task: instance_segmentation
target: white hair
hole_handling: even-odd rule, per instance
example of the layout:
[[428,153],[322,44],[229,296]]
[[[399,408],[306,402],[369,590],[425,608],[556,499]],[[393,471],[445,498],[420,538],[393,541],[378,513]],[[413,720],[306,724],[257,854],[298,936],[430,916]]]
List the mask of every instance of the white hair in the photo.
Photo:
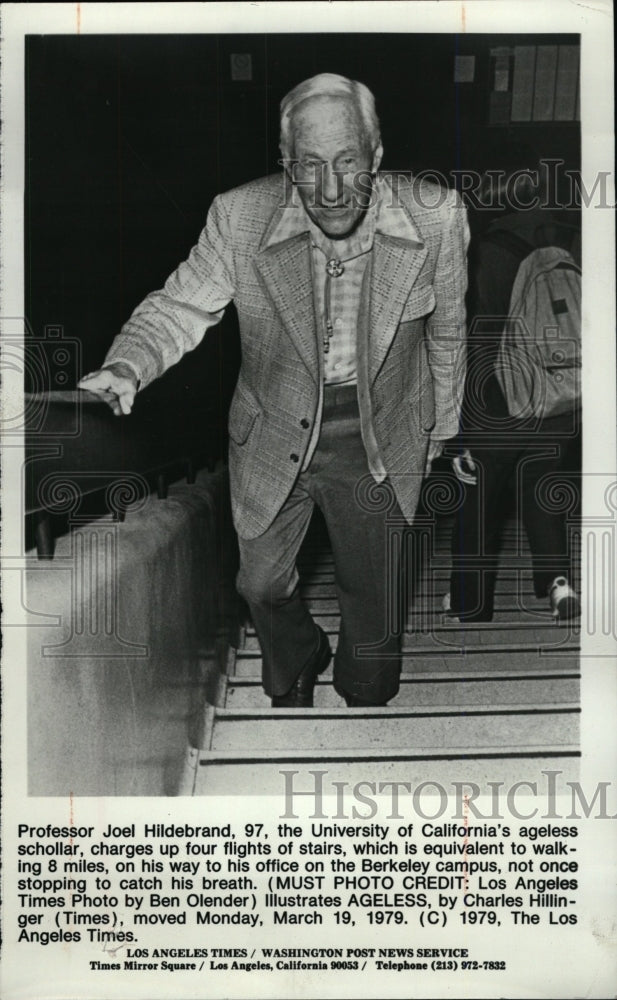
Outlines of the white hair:
[[292,125],[293,117],[300,104],[312,97],[347,97],[352,101],[357,111],[372,151],[376,150],[381,141],[379,120],[376,112],[375,99],[368,87],[360,82],[351,80],[337,74],[321,73],[300,83],[283,98],[280,105],[280,146],[283,156],[287,157],[291,151],[292,139]]

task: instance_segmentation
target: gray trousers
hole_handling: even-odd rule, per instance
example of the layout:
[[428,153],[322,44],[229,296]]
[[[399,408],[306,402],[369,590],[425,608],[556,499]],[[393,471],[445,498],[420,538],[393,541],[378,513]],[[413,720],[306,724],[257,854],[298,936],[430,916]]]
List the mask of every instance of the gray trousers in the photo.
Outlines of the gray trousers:
[[341,614],[340,636],[334,662],[334,685],[339,693],[346,692],[369,701],[386,702],[398,692],[401,666],[399,629],[390,626],[401,618],[392,603],[400,601],[399,567],[389,553],[386,516],[402,520],[392,489],[387,481],[379,487],[370,476],[361,435],[356,386],[326,386],[321,436],[308,469],[301,473],[295,487],[268,530],[256,539],[239,539],[241,561],[236,587],[248,603],[263,653],[263,684],[266,695],[285,695],[316,650],[319,636],[314,620],[299,595],[296,559],[316,504],[324,514],[334,558],[336,588]]

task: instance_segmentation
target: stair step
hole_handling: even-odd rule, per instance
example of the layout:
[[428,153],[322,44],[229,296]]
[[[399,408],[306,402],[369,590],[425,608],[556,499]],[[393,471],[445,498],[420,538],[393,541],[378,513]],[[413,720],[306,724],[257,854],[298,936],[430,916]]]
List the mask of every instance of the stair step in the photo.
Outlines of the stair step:
[[[532,561],[529,552],[503,551],[497,559],[493,558],[492,565],[497,568],[498,577],[504,574],[515,575],[532,572]],[[444,550],[431,553],[429,563],[421,568],[423,577],[445,574],[449,576],[452,568],[452,557],[449,551]],[[316,573],[334,573],[334,561],[331,557],[299,562],[298,568],[301,579],[309,578]],[[491,564],[487,558],[484,565],[488,568]]]
[[[501,616],[508,614],[514,615],[525,614],[544,617],[551,617],[546,598],[538,599],[529,594],[524,602],[520,598],[524,595],[518,595],[518,601],[514,595],[498,595],[495,605],[495,620],[499,621]],[[326,593],[322,595],[303,597],[303,601],[313,615],[340,615],[338,599],[331,593]],[[444,614],[442,606],[443,594],[430,596],[418,597],[414,600],[408,613],[411,620],[416,616],[424,614],[440,615]]]
[[[503,628],[493,625],[483,626],[477,622],[472,625],[437,627],[430,631],[403,633],[403,651],[411,651],[420,654],[442,653],[446,651],[463,650],[470,652],[481,650],[487,652],[506,648],[513,652],[544,648],[566,648],[570,651],[575,651],[578,647],[577,641],[581,631],[554,624],[543,626],[509,623]],[[260,652],[259,643],[255,634],[246,635],[243,652]],[[328,635],[332,649],[337,649],[338,634],[325,623],[324,629]]]
[[[199,765],[204,766],[223,763],[246,764],[264,763],[280,765],[313,764],[328,765],[369,761],[394,761],[475,759],[524,758],[580,757],[578,743],[563,742],[552,745],[545,743],[509,743],[504,739],[499,743],[497,734],[494,745],[486,744],[460,747],[447,742],[442,746],[429,746],[405,749],[379,745],[372,748],[365,746],[338,749],[309,747],[291,751],[288,747],[267,749],[242,749],[199,751]],[[226,791],[238,786],[233,779]],[[261,786],[254,791],[262,794]],[[431,769],[431,780],[435,779]]]
[[[506,611],[502,609],[496,610],[492,622],[469,622],[460,624],[453,620],[452,616],[439,608],[411,611],[407,618],[407,631],[412,634],[445,630],[449,633],[460,628],[466,632],[478,627],[483,631],[506,628],[510,630],[528,628],[565,628],[563,624],[558,623],[546,606],[534,612],[529,612],[516,608]],[[340,628],[340,614],[338,610],[324,612],[311,609],[313,620],[330,635],[338,632]],[[256,633],[253,627],[249,626],[246,631],[247,637],[254,637]],[[570,623],[571,627],[579,628],[576,623]]]
[[[499,573],[496,581],[495,590],[496,595],[518,595],[535,599],[531,571],[524,573],[510,573],[506,575],[506,571]],[[450,571],[443,569],[424,575],[411,590],[416,597],[426,596],[430,598],[441,597],[450,590]],[[324,571],[305,575],[301,581],[301,592],[304,597],[319,596],[333,597],[336,593],[334,575],[332,571]],[[576,578],[574,582],[575,589],[580,590]]]
[[[523,550],[517,551],[514,547],[508,550],[504,550],[498,557],[482,556],[468,554],[467,558],[471,560],[475,559],[477,564],[471,567],[477,569],[481,568],[497,570],[498,575],[505,573],[513,575],[522,573],[531,577],[533,566],[531,552]],[[416,560],[414,567],[414,555],[410,555],[410,568],[415,569],[417,577],[426,577],[445,572],[449,575],[452,569],[453,557],[450,551],[439,548],[423,556],[421,564]],[[462,557],[460,555],[455,558],[460,571]]]
[[[529,594],[511,592],[495,595],[493,620],[484,624],[498,624],[502,622],[537,622],[549,624],[559,624],[553,615],[547,598],[538,599]],[[444,622],[457,616],[454,611],[445,612],[442,605],[444,593],[431,595],[427,594],[420,594],[414,595],[408,607],[408,618],[411,625],[421,615],[444,616]],[[576,624],[577,620],[573,620],[572,624]],[[473,624],[472,621],[464,624]],[[468,613],[472,613],[471,607]]]
[[[516,565],[518,561],[523,561],[527,567],[531,565],[531,552],[525,538],[512,534],[502,539],[502,550],[496,558],[501,560],[503,565]],[[309,551],[301,553],[298,563],[299,572],[319,570],[334,565],[334,558],[330,551]],[[452,555],[450,540],[445,543],[439,538],[433,537],[433,544],[429,546],[427,554],[430,558],[431,566],[446,561],[450,563]]]
[[[481,647],[474,650],[466,648],[462,654],[460,649],[444,650],[432,650],[430,655],[415,653],[403,659],[403,670],[424,673],[447,673],[464,676],[472,672],[481,671],[504,671],[512,674],[521,671],[536,670],[543,674],[547,668],[558,668],[577,671],[579,666],[578,652],[575,648],[567,649],[541,650],[525,648],[512,651],[497,647]],[[235,677],[260,677],[262,668],[261,652],[257,650],[250,651],[240,650],[236,658],[235,667]],[[325,678],[332,675],[332,666],[321,676]]]
[[[520,677],[496,678],[490,675],[470,677],[420,680],[406,676],[402,677],[399,693],[390,704],[395,707],[408,706],[424,707],[438,705],[480,705],[489,706],[493,704],[512,705],[525,705],[539,708],[546,704],[559,704],[563,707],[576,707],[579,699],[579,680],[575,677],[560,675],[552,677],[535,677],[525,674]],[[236,678],[228,684],[225,708],[232,709],[270,706],[270,700],[263,691],[259,678]],[[315,690],[315,708],[338,708],[343,703],[330,682],[323,681],[317,684]]]
[[[334,794],[333,779],[347,783],[344,808],[348,817],[356,804],[353,791],[358,782],[367,782],[376,788],[385,787],[385,795],[391,795],[392,782],[403,782],[407,788],[416,789],[427,779],[426,761],[430,759],[430,779],[448,791],[452,791],[455,782],[487,788],[487,781],[500,782],[504,788],[511,787],[521,777],[521,760],[525,760],[525,777],[540,788],[545,786],[546,776],[541,772],[548,767],[559,771],[561,783],[580,780],[580,754],[576,746],[553,750],[543,747],[511,748],[502,745],[485,749],[480,754],[454,748],[446,752],[410,755],[404,758],[363,758],[356,763],[324,758],[306,760],[306,770],[293,761],[293,790],[307,791],[315,788],[315,777],[310,766],[317,762],[326,773],[323,777],[324,794]],[[209,758],[202,750],[197,757],[197,767],[193,778],[195,795],[226,795],[232,789],[240,789],[247,795],[255,794],[281,797],[286,789],[286,776],[280,773],[288,762],[280,757],[280,752],[260,761],[225,761],[217,757]],[[401,792],[401,812],[409,808],[405,793]],[[363,784],[362,789],[366,793],[367,785]]]
[[226,759],[263,760],[273,751],[278,759],[299,760],[322,755],[330,759],[364,758],[376,754],[384,756],[451,751],[452,747],[475,753],[505,745],[523,750],[529,746],[559,748],[572,745],[578,710],[546,705],[540,711],[518,706],[499,706],[483,709],[473,706],[436,706],[429,709],[410,708],[324,709],[215,709],[211,743],[207,752]]
[[502,646],[515,651],[520,649],[561,648],[568,646],[572,650],[577,649],[580,636],[580,630],[553,624],[545,626],[512,623],[484,626],[477,623],[463,626],[437,627],[430,631],[417,631],[403,634],[403,651],[421,650],[427,652],[436,651],[444,647],[463,650],[468,649],[474,650],[483,648],[497,649]]

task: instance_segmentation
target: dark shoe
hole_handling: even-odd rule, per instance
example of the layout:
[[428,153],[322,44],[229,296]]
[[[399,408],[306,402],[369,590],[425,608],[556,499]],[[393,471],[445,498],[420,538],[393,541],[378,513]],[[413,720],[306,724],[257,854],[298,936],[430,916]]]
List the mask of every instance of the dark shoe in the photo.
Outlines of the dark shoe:
[[291,688],[286,694],[272,696],[272,707],[278,708],[283,707],[296,708],[313,707],[314,688],[318,675],[325,671],[332,657],[332,652],[325,632],[320,627],[319,632],[319,644],[316,652],[308,663],[302,670]]
[[348,707],[352,708],[375,707],[384,707],[389,703],[386,701],[381,701],[383,702],[366,700],[354,695],[343,692],[343,696]]

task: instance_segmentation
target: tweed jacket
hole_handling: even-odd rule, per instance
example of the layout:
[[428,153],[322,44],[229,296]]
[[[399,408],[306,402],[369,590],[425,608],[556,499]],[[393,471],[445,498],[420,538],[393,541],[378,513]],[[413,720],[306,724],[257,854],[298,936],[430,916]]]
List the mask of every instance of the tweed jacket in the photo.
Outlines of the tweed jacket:
[[[123,361],[132,367],[144,387],[199,343],[207,328],[220,320],[227,305],[233,300],[239,317],[242,363],[229,414],[229,465],[233,516],[238,533],[245,538],[259,537],[269,526],[289,494],[318,437],[323,395],[323,358],[320,348],[321,333],[316,319],[308,219],[283,173],[248,183],[216,197],[197,245],[160,290],[152,293],[139,305],[112,344],[104,363]],[[416,509],[430,436],[441,441],[457,434],[465,370],[465,329],[466,251],[469,238],[465,211],[459,197],[426,181],[399,177],[384,182],[370,263],[365,276],[358,326],[358,390],[363,438],[368,452],[379,450],[377,480],[388,475],[405,518],[411,521]],[[276,235],[282,212],[297,212],[297,234],[279,241]]]

